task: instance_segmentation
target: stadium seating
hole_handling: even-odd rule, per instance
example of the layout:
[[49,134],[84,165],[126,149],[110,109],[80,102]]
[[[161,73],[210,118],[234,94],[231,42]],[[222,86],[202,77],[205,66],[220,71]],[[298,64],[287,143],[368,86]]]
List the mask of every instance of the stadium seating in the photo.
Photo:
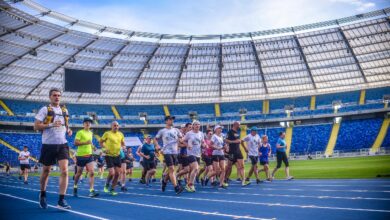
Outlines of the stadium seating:
[[[222,121],[230,121],[241,120],[239,109],[244,108],[248,110],[244,120],[255,120],[285,118],[286,114],[283,109],[287,105],[294,105],[295,109],[291,114],[292,117],[317,115],[326,114],[332,114],[334,111],[332,107],[332,101],[337,100],[342,100],[342,106],[338,111],[341,113],[376,109],[380,109],[384,107],[382,100],[384,94],[390,94],[390,87],[371,89],[366,91],[366,104],[362,105],[358,105],[358,101],[360,92],[358,91],[330,94],[326,94],[317,96],[317,108],[314,110],[309,110],[310,102],[310,96],[270,100],[270,114],[262,114],[262,109],[263,101],[249,101],[225,103],[220,103],[222,117],[215,117],[214,104],[191,104],[169,105],[168,107],[171,115],[175,115],[177,118],[176,123],[185,123],[191,121],[188,112],[193,111],[198,112],[198,120],[203,122]],[[138,117],[139,112],[146,112],[148,115],[148,124],[160,124],[165,123],[163,119],[165,114],[162,105],[119,105],[116,106],[121,117],[120,123],[125,124],[145,124]],[[86,112],[95,112],[99,119],[99,124],[110,124],[114,118],[110,105],[66,104],[72,118],[70,123],[77,124],[82,123],[82,117],[88,114]],[[0,121],[23,122],[34,122],[33,113],[46,104],[43,103],[27,101],[13,100],[4,100],[5,104],[17,115],[13,117],[4,115],[0,115]]]
[[[371,147],[377,136],[381,126],[383,119],[376,118],[372,119],[346,120],[341,122],[341,126],[336,145],[335,150],[344,151],[352,151]],[[293,132],[291,148],[290,152],[300,154],[314,153],[318,151],[323,152],[327,145],[332,128],[332,124],[314,124],[312,125],[298,125],[293,128]],[[0,138],[21,150],[25,144],[28,146],[32,155],[38,158],[40,154],[41,138],[40,133],[0,133]],[[285,131],[285,128],[279,127],[275,127],[271,128],[261,128],[259,131],[259,135],[268,135],[273,152],[275,152],[276,142],[281,131]],[[0,146],[0,149],[6,160],[17,163],[17,159],[14,155],[16,153],[7,149],[3,146]],[[142,132],[124,132],[125,137],[138,137],[143,142],[144,137]],[[74,142],[74,138],[77,130],[74,130],[74,134],[68,138],[68,143],[71,149],[75,149]],[[390,147],[390,132],[388,132],[382,144],[383,147]],[[94,138],[93,142],[95,146],[100,147],[98,141]],[[153,136],[157,133],[153,131],[149,133]],[[227,133],[226,129],[223,132]]]
[[339,150],[346,151],[356,150],[364,148],[369,148],[374,142],[377,136],[383,121],[382,119],[364,119],[360,120],[356,120],[342,121],[335,148],[335,150]]

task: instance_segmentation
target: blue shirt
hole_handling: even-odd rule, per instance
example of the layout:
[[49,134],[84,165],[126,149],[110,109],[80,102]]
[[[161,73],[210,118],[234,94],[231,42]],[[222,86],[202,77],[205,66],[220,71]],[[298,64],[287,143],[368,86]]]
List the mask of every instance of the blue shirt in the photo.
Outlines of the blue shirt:
[[283,148],[276,148],[276,151],[282,152],[286,152],[286,143],[285,139],[279,138],[277,142],[277,146],[278,144]]
[[121,147],[120,152],[120,157],[121,159],[125,159],[125,154],[122,149]]
[[268,161],[268,155],[271,149],[270,150],[270,145],[268,143],[265,145],[261,144],[261,148],[260,146],[259,151],[262,155],[260,157],[260,161]]
[[[151,157],[148,160],[149,161],[153,161],[155,157],[155,146],[152,144],[150,144],[144,143],[142,147],[141,151],[145,156],[147,155]],[[148,159],[144,158],[144,160],[146,160]]]

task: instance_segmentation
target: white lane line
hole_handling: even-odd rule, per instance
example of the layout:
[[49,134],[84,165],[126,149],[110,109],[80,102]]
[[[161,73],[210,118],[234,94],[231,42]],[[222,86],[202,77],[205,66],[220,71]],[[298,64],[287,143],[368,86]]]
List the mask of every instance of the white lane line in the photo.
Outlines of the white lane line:
[[[273,191],[277,190],[288,191],[303,191],[308,192],[306,191],[321,192],[349,192],[368,193],[390,193],[390,190],[364,190],[366,189],[358,190],[345,190],[339,189],[341,190],[335,189],[306,189],[286,188],[279,188],[275,187],[273,188],[269,187],[265,188],[259,187],[260,188],[248,187],[243,187],[242,189],[250,190],[251,189],[258,189],[266,191]],[[54,182],[49,181],[49,182],[54,184],[58,184],[58,182],[52,181]],[[239,184],[230,184],[233,185],[241,185]]]
[[[97,200],[116,203],[122,204],[126,204],[136,206],[154,208],[161,209],[184,212],[200,214],[205,215],[219,216],[224,217],[228,217],[237,219],[241,219],[262,220],[273,220],[277,218],[263,218],[248,216],[235,215],[216,212],[207,212],[195,210],[188,209],[176,208],[165,206],[154,205],[139,203],[131,202],[116,200],[107,199],[95,197],[96,198],[92,198],[85,196],[77,196],[80,198],[84,198]],[[28,188],[12,186],[0,184],[2,186],[13,188],[22,189],[32,191],[40,191],[40,190]],[[51,191],[46,191],[47,193],[56,194],[59,192]],[[66,194],[67,196],[71,196],[70,194]],[[30,201],[37,203],[39,203],[31,200]],[[68,211],[72,212],[72,210],[65,210]]]
[[[371,200],[386,201],[390,201],[390,198],[378,198],[366,197],[356,196],[354,197],[336,196],[318,195],[320,196],[300,195],[280,194],[269,194],[249,193],[243,193],[227,192],[222,193],[224,194],[233,195],[251,196],[255,196],[276,197],[280,197],[299,198],[303,198],[324,199],[334,199],[355,200]],[[132,186],[127,188],[130,189],[143,190],[152,191],[161,191],[158,189],[147,188],[141,187],[137,187]],[[201,191],[197,191],[197,193],[208,194],[222,194],[219,192]],[[175,190],[165,190],[173,192]],[[18,182],[11,182],[14,183],[20,183]],[[97,186],[96,183],[95,186]],[[203,188],[198,188],[201,189]]]
[[[126,192],[128,193],[122,193],[124,194],[135,195],[153,197],[168,198],[173,199],[194,200],[200,201],[219,202],[238,204],[258,205],[273,206],[289,207],[300,208],[326,209],[336,210],[353,211],[374,212],[381,212],[390,213],[390,210],[368,209],[359,208],[337,207],[322,206],[312,205],[297,205],[278,203],[270,203],[247,201],[236,201],[217,199],[198,198],[188,197],[182,197],[170,196],[158,195],[146,194],[132,193]],[[23,189],[30,190],[32,190],[28,188],[18,187]],[[51,186],[49,187],[58,188],[55,186]],[[6,185],[0,184],[0,185],[4,186],[8,186]],[[14,186],[10,186],[8,187],[12,187]],[[84,198],[88,198],[90,197],[86,197]],[[85,189],[80,189],[83,190]],[[101,198],[96,198],[99,199]]]
[[[49,207],[63,211],[69,212],[72,213],[83,216],[95,219],[103,220],[107,220],[109,219],[105,218],[89,214],[77,211],[66,209],[62,209],[52,205],[48,205],[48,207]],[[32,203],[39,204],[39,202],[35,201],[20,197],[9,194],[1,193],[0,191],[0,195],[16,199],[21,200]]]

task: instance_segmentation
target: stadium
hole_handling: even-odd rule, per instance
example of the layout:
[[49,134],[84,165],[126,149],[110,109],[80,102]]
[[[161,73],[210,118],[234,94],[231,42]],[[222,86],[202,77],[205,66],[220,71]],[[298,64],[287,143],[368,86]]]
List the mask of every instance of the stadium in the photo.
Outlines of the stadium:
[[[0,166],[0,212],[4,219],[72,219],[172,219],[177,218],[200,219],[310,219],[314,218],[355,219],[361,218],[386,219],[390,218],[390,127],[390,5],[384,8],[346,17],[290,27],[239,33],[202,35],[169,34],[139,31],[107,26],[72,17],[47,7],[33,0],[15,1],[0,1]],[[170,166],[181,171],[186,169],[183,162],[180,170],[169,163],[164,150],[172,143],[166,143],[161,130],[167,129],[169,121],[173,121],[172,130],[186,129],[187,125],[198,126],[201,134],[221,130],[226,164],[214,160],[215,142],[211,141],[213,156],[212,169],[231,166],[231,175],[219,170],[210,180],[217,185],[202,184],[209,176],[198,173],[206,164],[205,160],[190,161],[189,170],[182,179],[187,185],[179,190],[179,176],[171,177]],[[97,165],[92,162],[95,173],[95,188],[101,195],[88,198],[90,180],[79,181],[78,196],[74,196],[75,166],[79,168],[79,156],[80,140],[77,131],[83,130],[89,122],[92,129],[95,159],[101,152],[106,158],[106,169],[112,168],[116,176],[116,165],[109,167],[106,133],[118,125],[123,136],[123,148],[132,154],[132,176],[124,175],[122,191],[103,193],[112,170],[98,174]],[[50,111],[54,112],[51,97],[58,90],[61,98],[60,103],[66,113],[62,126],[73,131],[66,137],[68,149],[65,169],[59,164],[60,158],[48,158],[58,163],[49,164],[51,172],[44,195],[39,177],[49,165],[44,165],[44,146],[49,145],[44,139],[44,129],[56,129],[55,122],[45,123]],[[280,170],[270,176],[264,172],[245,180],[253,163],[248,152],[248,141],[243,141],[253,133],[267,137],[270,145],[269,170],[280,167],[279,151],[287,157]],[[145,164],[144,144],[155,137],[156,157],[155,174],[146,174],[149,170]],[[23,183],[20,168],[24,146],[28,146],[30,175]],[[69,170],[65,177],[69,182],[64,195],[71,208],[56,204],[64,171]],[[234,142],[228,140],[232,129],[237,133],[238,157],[230,161]],[[183,132],[177,135],[183,137],[175,144],[192,151],[193,145],[185,142],[187,135]],[[41,197],[47,195],[46,211],[42,209]],[[47,109],[44,120],[39,119],[43,109]],[[243,161],[244,176],[241,172],[239,160]],[[167,189],[161,192],[166,177]],[[285,170],[285,166],[290,167],[291,177]],[[191,183],[192,173],[197,180]]]

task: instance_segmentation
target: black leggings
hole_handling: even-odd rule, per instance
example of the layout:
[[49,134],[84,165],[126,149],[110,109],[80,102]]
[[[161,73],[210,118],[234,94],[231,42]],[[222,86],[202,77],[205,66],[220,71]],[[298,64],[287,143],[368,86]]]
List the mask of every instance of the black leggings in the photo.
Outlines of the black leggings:
[[282,160],[286,167],[289,167],[289,163],[286,152],[281,152],[277,151],[276,153],[277,159],[277,168],[280,168],[280,166],[281,168]]

